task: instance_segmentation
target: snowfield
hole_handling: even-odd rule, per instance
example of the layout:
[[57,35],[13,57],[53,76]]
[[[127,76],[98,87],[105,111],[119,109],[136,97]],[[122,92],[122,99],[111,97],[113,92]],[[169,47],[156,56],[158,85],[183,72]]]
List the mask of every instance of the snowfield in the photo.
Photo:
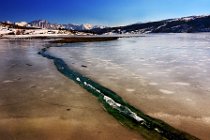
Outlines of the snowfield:
[[42,36],[40,37],[47,36],[52,36],[69,35],[91,35],[93,34],[89,34],[82,32],[73,32],[66,30],[60,30],[44,29],[17,29],[13,28],[5,27],[1,25],[0,26],[0,36],[3,37],[10,38],[14,38],[21,37],[19,38],[28,37],[37,37]]

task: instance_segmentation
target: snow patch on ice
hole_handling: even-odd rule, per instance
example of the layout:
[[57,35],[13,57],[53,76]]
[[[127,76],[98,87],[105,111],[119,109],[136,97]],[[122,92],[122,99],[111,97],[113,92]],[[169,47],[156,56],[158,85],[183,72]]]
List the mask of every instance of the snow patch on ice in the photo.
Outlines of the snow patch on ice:
[[80,78],[78,77],[75,79],[79,82],[81,82]]
[[174,94],[174,91],[172,91],[164,89],[160,89],[158,90],[164,94],[169,94],[167,95],[171,94]]
[[136,89],[132,89],[129,88],[125,90],[129,92],[134,92],[135,90]]
[[111,106],[114,108],[120,107],[122,105],[120,104],[115,102],[114,100],[107,96],[104,96],[104,100]]
[[160,133],[162,132],[157,128],[155,128],[155,132],[156,130],[159,134]]
[[205,123],[210,123],[210,116],[206,116],[198,117],[188,116],[177,114],[177,115],[165,113],[163,112],[156,112],[158,113],[148,114],[148,115],[158,118],[163,119],[168,118],[166,119],[177,120],[184,120],[193,121],[191,120],[195,121],[199,121],[200,124],[201,121]]
[[151,82],[150,81],[149,85],[155,86],[159,84],[155,82]]
[[122,113],[125,113],[134,119],[138,122],[141,122],[145,120],[143,119],[137,115],[137,114],[133,112],[127,107],[125,107],[120,104],[116,102],[111,98],[107,96],[104,96],[104,99],[106,102],[107,103],[112,107],[116,109]]
[[3,83],[13,83],[15,81],[10,80],[7,80],[3,81]]
[[172,82],[169,84],[173,85],[186,86],[190,86],[190,83],[182,82]]
[[187,98],[186,97],[186,101],[191,102],[192,100],[193,99]]

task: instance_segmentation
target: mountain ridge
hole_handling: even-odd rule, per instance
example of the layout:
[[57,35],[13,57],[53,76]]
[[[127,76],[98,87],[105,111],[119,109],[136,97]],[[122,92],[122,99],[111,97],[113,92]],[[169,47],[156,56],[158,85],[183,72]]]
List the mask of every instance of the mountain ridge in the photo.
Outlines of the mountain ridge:
[[114,34],[131,34],[152,33],[185,33],[206,32],[210,32],[210,15],[201,15],[199,16],[192,16],[177,18],[168,19],[157,21],[153,21],[142,23],[136,23],[128,25],[122,26],[109,27],[105,26],[86,24],[74,24],[70,23],[68,24],[64,24],[52,23],[46,20],[41,19],[32,21],[28,23],[26,22],[16,22],[14,23],[7,21],[3,23],[10,24],[21,27],[22,26],[29,28],[51,29],[58,30],[62,29],[66,30],[81,31],[89,33],[98,34],[107,34],[105,35]]
[[123,34],[130,33],[134,34],[143,33],[186,33],[205,32],[210,32],[210,15],[202,15],[200,16],[191,16],[179,18],[169,19],[157,21],[148,22],[144,23],[138,23],[122,26],[111,27],[102,29],[92,29],[91,31],[92,33],[103,34]]
[[74,30],[81,31],[85,30],[89,30],[93,29],[97,27],[104,28],[104,26],[95,25],[89,24],[71,24],[73,23],[63,24],[51,23],[46,20],[35,20],[28,23],[30,24],[30,25],[43,28],[52,29],[61,29]]

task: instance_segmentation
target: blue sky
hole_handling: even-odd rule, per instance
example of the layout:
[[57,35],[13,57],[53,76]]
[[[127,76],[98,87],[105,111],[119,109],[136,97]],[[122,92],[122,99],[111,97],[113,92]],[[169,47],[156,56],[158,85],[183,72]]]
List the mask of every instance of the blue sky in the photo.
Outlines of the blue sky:
[[188,16],[193,15],[197,15],[210,14],[210,0],[0,0],[1,5],[0,8],[0,21],[10,20],[11,21],[31,21],[35,19],[46,19],[54,23],[77,23],[79,24],[84,23],[99,24],[112,26],[129,24],[139,22],[153,21],[158,20],[170,18]]

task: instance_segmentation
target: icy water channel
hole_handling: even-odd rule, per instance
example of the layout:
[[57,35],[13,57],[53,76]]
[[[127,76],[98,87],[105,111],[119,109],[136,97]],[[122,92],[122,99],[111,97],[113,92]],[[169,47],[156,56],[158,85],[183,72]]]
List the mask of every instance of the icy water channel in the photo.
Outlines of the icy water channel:
[[175,127],[185,131],[202,139],[208,139],[210,136],[210,110],[209,112],[210,101],[210,34],[157,34],[155,35],[145,35],[145,37],[127,38],[122,38],[116,41],[88,43],[80,43],[66,44],[61,47],[53,47],[48,50],[49,53],[54,56],[62,59],[72,68],[97,82],[114,91],[129,103],[142,110],[147,114],[165,121]]

